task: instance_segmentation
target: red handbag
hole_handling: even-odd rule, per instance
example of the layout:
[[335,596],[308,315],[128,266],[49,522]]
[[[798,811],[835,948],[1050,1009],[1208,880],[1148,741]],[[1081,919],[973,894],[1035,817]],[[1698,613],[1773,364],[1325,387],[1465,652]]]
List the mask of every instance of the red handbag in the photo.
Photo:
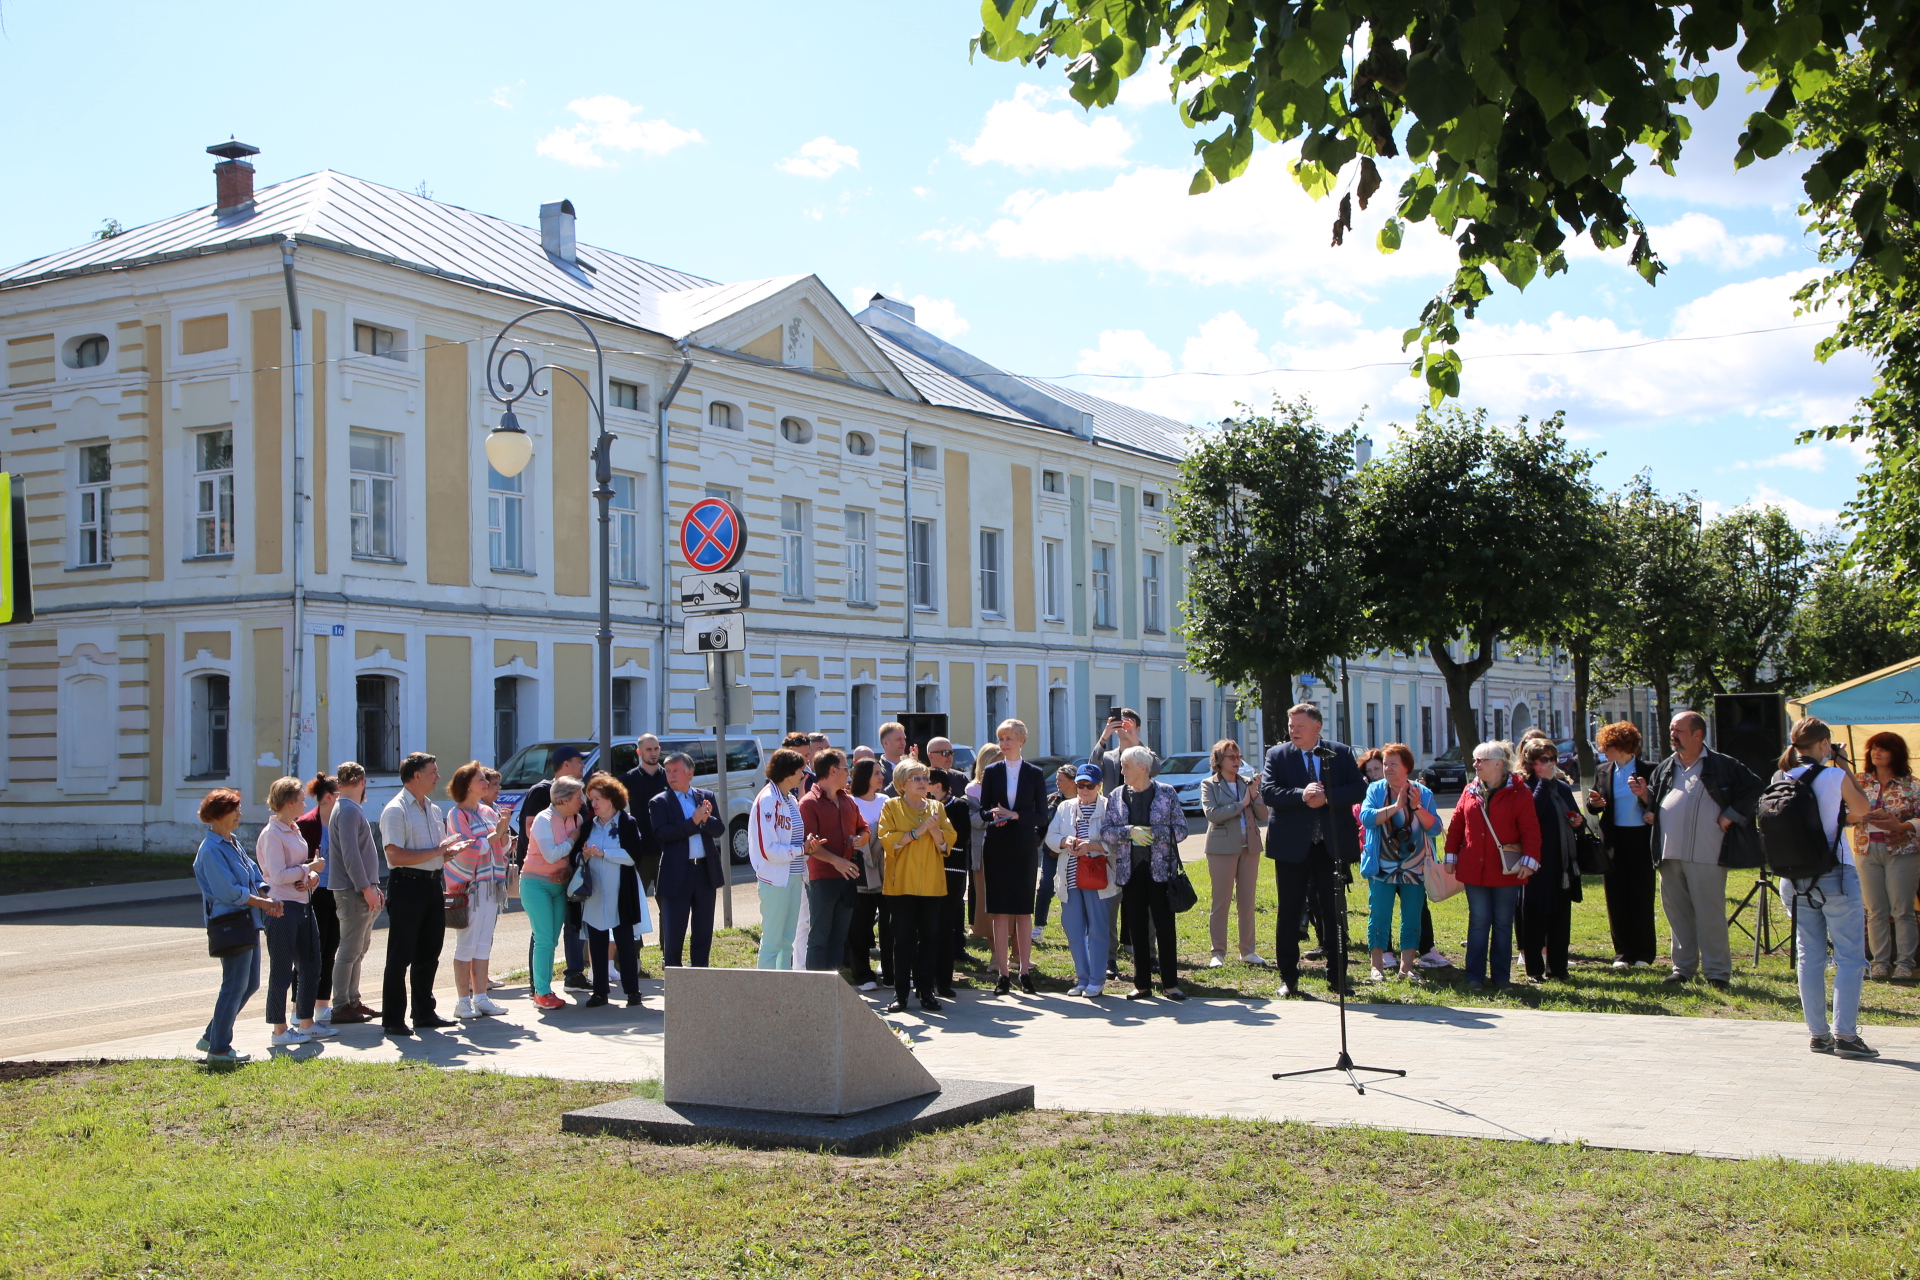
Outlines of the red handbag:
[[1081,856],[1076,859],[1075,868],[1075,887],[1084,890],[1101,890],[1108,887],[1109,879],[1106,858]]

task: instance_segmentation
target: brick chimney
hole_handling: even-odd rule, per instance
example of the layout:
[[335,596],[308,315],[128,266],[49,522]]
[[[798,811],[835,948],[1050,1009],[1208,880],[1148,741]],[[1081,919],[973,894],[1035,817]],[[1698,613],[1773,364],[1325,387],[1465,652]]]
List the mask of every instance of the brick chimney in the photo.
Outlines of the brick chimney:
[[217,190],[216,217],[251,212],[254,204],[254,167],[243,158],[258,154],[260,149],[231,139],[227,142],[207,147],[207,153],[224,158],[214,169]]

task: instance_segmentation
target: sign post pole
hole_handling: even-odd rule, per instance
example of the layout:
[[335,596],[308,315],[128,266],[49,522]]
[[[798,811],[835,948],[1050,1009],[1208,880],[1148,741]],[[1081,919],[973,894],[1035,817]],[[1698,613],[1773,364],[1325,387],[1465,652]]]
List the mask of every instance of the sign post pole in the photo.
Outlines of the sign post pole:
[[723,927],[733,928],[732,861],[732,840],[729,814],[727,740],[730,719],[727,653],[723,650],[715,655],[719,713],[715,730],[716,764],[716,796],[723,827],[721,860],[724,874],[722,893]]
[[745,574],[730,572],[746,551],[747,529],[739,510],[728,500],[709,497],[694,503],[682,518],[680,529],[681,550],[688,565],[697,573],[681,580],[680,595],[683,612],[689,615],[683,639],[683,654],[706,653],[716,712],[714,730],[716,776],[715,797],[723,828],[721,842],[723,927],[733,927],[732,847],[727,740],[731,720],[727,655],[734,648],[744,652],[744,624],[739,612],[749,601],[749,584]]

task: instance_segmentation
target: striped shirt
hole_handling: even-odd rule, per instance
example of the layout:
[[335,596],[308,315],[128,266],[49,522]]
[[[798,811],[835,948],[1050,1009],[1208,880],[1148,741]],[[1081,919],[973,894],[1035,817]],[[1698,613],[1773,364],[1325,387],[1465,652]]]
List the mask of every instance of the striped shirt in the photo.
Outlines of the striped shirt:
[[[1074,825],[1076,839],[1084,841],[1090,839],[1091,821],[1095,806],[1091,804],[1072,802],[1075,806]],[[1070,889],[1078,886],[1077,871],[1078,855],[1068,853],[1065,875],[1065,883]]]
[[790,843],[789,875],[804,882],[807,876],[805,848],[807,835],[798,800],[797,791],[782,791],[780,799],[789,823]]

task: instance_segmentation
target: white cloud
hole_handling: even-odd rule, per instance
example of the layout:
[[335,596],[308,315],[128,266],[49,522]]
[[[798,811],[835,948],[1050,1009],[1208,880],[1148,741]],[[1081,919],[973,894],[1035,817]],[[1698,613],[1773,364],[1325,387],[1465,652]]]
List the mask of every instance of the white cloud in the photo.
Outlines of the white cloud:
[[[987,111],[979,136],[969,145],[954,144],[954,150],[971,164],[1002,163],[1023,172],[1071,170],[1122,165],[1135,137],[1119,119],[1107,114],[1089,114],[1072,104],[1065,91],[1026,83],[1017,87],[1013,98],[996,103]],[[1062,110],[1042,109],[1050,102],[1069,102]]]
[[790,175],[824,179],[846,167],[858,168],[860,155],[855,147],[839,143],[830,136],[822,135],[811,140],[801,146],[796,154],[776,162],[776,168]]
[[[1685,262],[1703,263],[1722,269],[1741,269],[1788,252],[1788,243],[1784,236],[1768,233],[1735,236],[1717,217],[1691,210],[1673,222],[1647,227],[1651,247],[1670,267]],[[1606,251],[1599,250],[1586,235],[1568,238],[1567,251],[1570,259],[1601,259],[1624,269],[1630,269],[1630,248],[1626,246]]]
[[[1837,509],[1817,507],[1762,483],[1756,486],[1751,497],[1738,506],[1766,507],[1771,506],[1780,508],[1794,525],[1808,531],[1837,529],[1840,513]],[[1730,509],[1718,502],[1706,502],[1702,504],[1705,518],[1713,519]]]
[[[1143,165],[1119,175],[1103,188],[1055,193],[1037,189],[1017,190],[1001,204],[1001,217],[982,230],[945,229],[927,232],[924,237],[962,251],[991,249],[1002,257],[1057,262],[1080,259],[1126,263],[1156,275],[1177,276],[1202,285],[1281,281],[1298,286],[1326,285],[1346,290],[1402,279],[1445,279],[1455,268],[1454,248],[1427,222],[1407,227],[1403,249],[1391,255],[1378,254],[1372,241],[1393,202],[1384,193],[1367,212],[1356,210],[1356,224],[1342,248],[1329,245],[1336,202],[1312,200],[1285,170],[1296,148],[1275,146],[1260,149],[1242,177],[1199,196],[1188,195],[1191,172]],[[1389,191],[1399,177],[1385,174]]]
[[1825,449],[1816,445],[1792,449],[1771,457],[1754,460],[1738,460],[1721,469],[1726,471],[1786,468],[1816,473],[1825,472],[1827,460]]
[[602,149],[635,152],[651,156],[664,155],[691,143],[705,141],[697,131],[681,129],[659,119],[636,119],[642,107],[610,94],[573,100],[568,107],[583,123],[556,128],[537,144],[537,153],[577,167],[609,167],[612,163],[602,153]]
[[502,86],[495,89],[490,96],[490,101],[495,105],[504,109],[513,109],[515,104],[511,98],[525,86],[525,80],[521,79],[513,84]]
[[1136,73],[1122,84],[1117,96],[1118,104],[1129,106],[1158,106],[1171,109],[1172,101],[1170,95],[1171,67],[1157,58],[1149,58]]
[[943,338],[950,340],[959,338],[970,330],[970,323],[958,313],[955,303],[949,298],[934,298],[919,293],[905,300],[915,309],[917,325]]

